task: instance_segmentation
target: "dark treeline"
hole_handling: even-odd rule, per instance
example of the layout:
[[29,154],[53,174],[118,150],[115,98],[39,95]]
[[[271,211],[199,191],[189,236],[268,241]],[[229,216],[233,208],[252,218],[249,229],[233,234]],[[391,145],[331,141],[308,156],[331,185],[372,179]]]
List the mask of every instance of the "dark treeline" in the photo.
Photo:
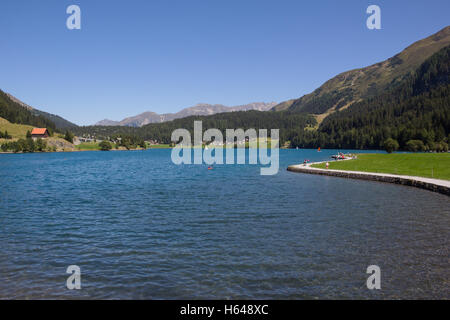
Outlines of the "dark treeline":
[[13,101],[0,89],[0,117],[5,119],[12,123],[32,125],[33,126],[46,128],[50,131],[55,131],[55,124],[51,121],[44,117],[39,115],[35,115],[29,110],[18,103]]
[[32,138],[29,138],[25,139],[18,139],[20,140],[4,143],[0,147],[3,152],[7,152],[10,151],[15,153],[22,152],[26,153],[31,152],[29,153],[38,152],[43,152],[47,151],[47,143],[46,141],[42,139],[37,139],[35,142]]
[[138,148],[142,148],[146,149],[147,147],[144,138],[140,137],[136,135],[113,135],[113,136],[109,138],[109,140],[115,143],[119,147],[124,147],[129,150]]
[[225,134],[225,129],[235,129],[240,128],[246,130],[250,128],[259,129],[269,129],[268,134],[270,137],[270,129],[280,129],[280,138],[281,142],[288,141],[290,137],[300,131],[302,131],[307,127],[311,127],[316,124],[316,120],[312,116],[305,114],[298,114],[285,111],[277,112],[243,111],[217,114],[209,116],[193,116],[162,123],[153,124],[149,124],[140,128],[111,126],[111,127],[98,126],[84,127],[80,127],[73,130],[77,135],[94,136],[99,139],[129,136],[139,137],[148,140],[155,140],[161,143],[171,143],[171,136],[173,131],[179,128],[183,128],[189,130],[193,136],[194,121],[202,121],[203,131],[212,128],[216,128],[220,130]]
[[444,151],[448,149],[450,125],[450,47],[446,47],[434,55],[398,86],[383,94],[355,104],[345,110],[337,112],[327,117],[320,126],[318,131],[312,132],[303,132],[292,138],[292,146],[309,147],[371,149],[377,149],[384,148],[385,140],[392,139],[398,142],[399,148],[404,150],[419,151],[433,150]]

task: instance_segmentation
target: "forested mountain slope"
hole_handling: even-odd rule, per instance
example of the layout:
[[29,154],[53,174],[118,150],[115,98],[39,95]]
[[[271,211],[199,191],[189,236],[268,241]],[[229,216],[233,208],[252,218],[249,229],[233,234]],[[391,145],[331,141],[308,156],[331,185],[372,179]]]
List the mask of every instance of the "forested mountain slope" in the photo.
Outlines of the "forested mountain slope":
[[23,102],[9,93],[6,93],[7,97],[15,103],[30,111],[33,115],[37,116],[41,116],[49,120],[55,124],[56,129],[58,129],[61,131],[68,129],[73,129],[71,128],[77,127],[77,125],[57,115],[51,114],[37,109]]
[[351,104],[367,98],[373,97],[382,93],[387,89],[399,83],[412,72],[413,72],[426,60],[432,55],[444,47],[450,45],[450,25],[435,34],[422,40],[416,42],[408,47],[400,53],[389,59],[371,66],[342,73],[326,82],[319,88],[313,92],[293,101],[285,102],[274,107],[274,110],[282,110],[286,109],[297,112],[303,112],[315,114],[321,114],[347,107]]
[[316,132],[303,132],[292,138],[293,146],[312,147],[320,146],[324,147],[351,148],[362,149],[369,148],[382,148],[385,140],[391,138],[397,140],[401,149],[410,149],[412,143],[422,150],[445,150],[449,141],[450,125],[450,46],[446,46],[427,60],[413,73],[408,76],[390,90],[382,94],[364,100],[355,104],[344,110],[333,113],[324,120]]
[[56,126],[52,121],[42,115],[34,114],[29,107],[25,106],[18,102],[11,99],[9,95],[4,92],[0,90],[0,117],[5,119],[12,123],[31,125],[37,127],[45,127],[51,130],[55,130]]

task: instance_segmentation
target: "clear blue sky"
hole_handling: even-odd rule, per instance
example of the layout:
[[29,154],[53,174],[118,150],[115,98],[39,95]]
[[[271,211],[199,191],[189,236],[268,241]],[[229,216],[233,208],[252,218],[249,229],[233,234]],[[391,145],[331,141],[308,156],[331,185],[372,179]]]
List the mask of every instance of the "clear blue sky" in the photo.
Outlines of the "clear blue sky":
[[[160,113],[173,112],[200,102],[235,105],[258,101],[282,101],[301,96],[312,91],[328,79],[343,71],[369,65],[385,59],[399,52],[411,43],[436,32],[449,24],[450,0],[415,1],[411,0],[344,0],[287,1],[283,0],[127,0],[48,0],[42,1],[2,0],[0,6],[0,88],[39,109],[60,115],[78,124],[87,125],[105,118],[117,120],[146,111],[154,111]],[[371,4],[380,5],[382,12],[382,30],[367,30],[366,25],[366,8]],[[80,5],[82,12],[82,30],[71,30],[66,29],[66,8],[72,4]]]

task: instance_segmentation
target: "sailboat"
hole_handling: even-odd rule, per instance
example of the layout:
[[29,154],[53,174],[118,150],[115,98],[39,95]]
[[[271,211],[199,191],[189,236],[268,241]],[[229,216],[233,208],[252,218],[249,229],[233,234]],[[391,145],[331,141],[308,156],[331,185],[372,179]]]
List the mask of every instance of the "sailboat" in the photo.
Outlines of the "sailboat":
[[317,152],[321,152],[321,148],[319,147],[317,151]]

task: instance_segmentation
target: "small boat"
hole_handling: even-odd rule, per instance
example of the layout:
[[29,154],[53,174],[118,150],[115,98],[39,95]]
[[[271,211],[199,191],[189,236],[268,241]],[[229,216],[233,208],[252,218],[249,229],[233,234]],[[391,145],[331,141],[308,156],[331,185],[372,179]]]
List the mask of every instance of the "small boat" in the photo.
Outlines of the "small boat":
[[214,167],[210,166],[209,165],[208,170],[213,170],[213,168]]
[[321,152],[321,148],[319,147],[317,151],[317,152]]

